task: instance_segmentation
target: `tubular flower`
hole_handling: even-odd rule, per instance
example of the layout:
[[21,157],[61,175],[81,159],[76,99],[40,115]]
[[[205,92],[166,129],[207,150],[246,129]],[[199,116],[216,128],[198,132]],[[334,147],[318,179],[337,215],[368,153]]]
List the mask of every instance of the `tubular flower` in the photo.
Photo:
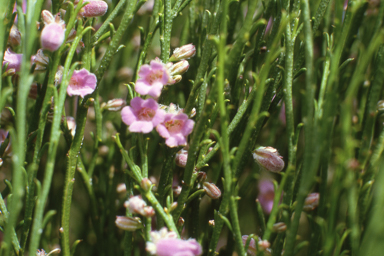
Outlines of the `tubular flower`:
[[149,95],[155,98],[158,98],[164,85],[166,85],[169,79],[169,75],[167,70],[164,64],[154,60],[152,60],[149,65],[143,65],[138,73],[139,77],[140,77],[137,81],[135,85],[135,91],[142,95]]
[[83,69],[74,71],[67,88],[67,93],[69,96],[78,95],[84,98],[84,96],[91,94],[95,90],[97,82],[97,79],[95,75],[84,68]]
[[155,231],[151,232],[151,242],[147,242],[146,249],[150,254],[160,256],[194,256],[201,255],[202,251],[202,247],[195,239],[191,239],[187,240],[178,239],[175,232],[168,232],[166,228],[163,228],[159,231]]
[[63,20],[61,20],[60,16],[58,13],[55,17],[48,11],[43,9],[42,13],[42,17],[44,21],[45,25],[42,31],[41,36],[41,44],[43,49],[48,50],[53,52],[54,51],[58,50],[61,45],[63,44],[65,37],[65,24]]
[[165,115],[165,111],[158,108],[158,104],[155,100],[151,98],[144,100],[139,97],[136,97],[131,100],[130,105],[123,108],[121,112],[122,119],[125,124],[129,125],[129,131],[131,132],[148,133],[152,131],[154,127],[155,127],[159,124],[164,121]]
[[187,145],[187,136],[192,132],[194,125],[194,121],[189,119],[187,115],[183,113],[175,114],[171,113],[167,113],[165,116],[164,122],[158,125],[156,128],[160,136],[166,139],[166,146],[171,147],[183,146]]
[[10,71],[8,70],[12,69],[17,72],[17,71],[21,71],[20,70],[22,59],[22,54],[17,54],[14,52],[9,48],[4,53],[4,55],[3,66],[7,64],[8,64],[7,69],[5,70]]

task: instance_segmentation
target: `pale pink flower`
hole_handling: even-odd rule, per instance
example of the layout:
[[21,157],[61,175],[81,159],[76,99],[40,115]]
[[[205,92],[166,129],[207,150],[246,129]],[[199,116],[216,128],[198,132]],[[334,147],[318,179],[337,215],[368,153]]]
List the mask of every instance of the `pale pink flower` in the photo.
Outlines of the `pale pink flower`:
[[187,115],[183,113],[175,114],[171,113],[167,113],[165,116],[164,122],[158,125],[156,128],[160,136],[166,139],[166,146],[171,147],[183,146],[187,145],[187,136],[192,132],[194,125],[194,121],[189,119]]
[[102,16],[107,12],[108,8],[108,4],[105,2],[101,0],[84,0],[83,3],[89,2],[88,3],[87,5],[86,5],[80,10],[79,15],[83,17],[95,17]]
[[21,64],[22,60],[22,54],[17,54],[14,52],[9,48],[4,53],[4,55],[3,66],[8,63],[7,69],[6,70],[14,69],[16,71],[20,71]]
[[159,231],[155,231],[151,232],[151,241],[146,243],[146,249],[149,253],[153,255],[164,256],[196,256],[202,254],[202,248],[200,244],[194,239],[184,240],[177,238],[176,232],[168,232],[166,228],[163,228]]
[[272,210],[274,202],[275,191],[273,182],[271,180],[267,179],[261,179],[258,184],[259,193],[257,198],[263,210],[266,214],[270,214]]
[[83,69],[74,71],[67,88],[67,92],[69,96],[78,95],[84,98],[84,96],[91,94],[95,90],[97,82],[97,79],[95,75],[84,68]]
[[135,85],[135,91],[142,95],[149,95],[155,98],[158,98],[164,85],[166,85],[169,79],[169,75],[167,70],[164,64],[156,61],[152,60],[149,65],[143,65],[138,73],[139,77],[140,77],[137,81]]
[[129,125],[129,131],[131,132],[148,133],[152,131],[154,127],[155,127],[159,124],[164,121],[165,115],[165,111],[159,108],[157,103],[154,99],[150,98],[145,100],[139,97],[136,97],[131,100],[130,105],[123,108],[121,112],[122,120],[125,124]]
[[58,50],[61,45],[63,44],[65,37],[65,25],[64,21],[60,19],[60,13],[55,16],[54,16],[48,11],[43,9],[42,13],[42,17],[44,21],[45,25],[41,33],[41,44],[43,49],[48,50],[53,52],[54,51]]

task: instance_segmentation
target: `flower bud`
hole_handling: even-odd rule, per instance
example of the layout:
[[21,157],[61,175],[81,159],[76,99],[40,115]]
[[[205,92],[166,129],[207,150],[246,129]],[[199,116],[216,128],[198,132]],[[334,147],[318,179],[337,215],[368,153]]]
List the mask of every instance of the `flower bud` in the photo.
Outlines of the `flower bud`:
[[108,8],[108,4],[105,2],[101,0],[84,0],[83,3],[89,2],[87,3],[89,4],[85,5],[80,11],[79,14],[80,15],[83,17],[95,17],[102,16],[107,12]]
[[272,230],[273,228],[273,231],[277,233],[281,233],[285,231],[286,231],[287,227],[285,223],[283,222],[279,222],[274,224]]
[[173,192],[174,196],[177,196],[175,197],[179,196],[182,190],[182,187],[180,186],[174,186],[173,188]]
[[123,216],[116,216],[116,220],[115,223],[117,227],[123,230],[128,231],[134,231],[143,227],[141,223],[141,222],[140,218],[136,217],[135,218]]
[[188,151],[184,149],[182,149],[176,153],[176,156],[175,161],[176,165],[180,167],[185,168],[187,162],[188,156]]
[[203,184],[203,188],[207,195],[213,199],[217,199],[221,197],[221,192],[220,190],[215,184],[207,182],[204,182]]
[[44,21],[45,25],[41,33],[41,44],[43,49],[48,50],[53,52],[54,51],[58,50],[61,45],[63,44],[65,37],[65,25],[64,21],[62,21],[59,14],[58,13],[55,17],[48,11],[43,9],[42,13],[42,17]]
[[188,44],[186,45],[179,47],[181,48],[177,48],[173,51],[173,55],[172,55],[169,60],[172,61],[177,61],[185,59],[188,59],[194,56],[196,52],[196,49],[194,45],[192,44]]
[[380,112],[384,112],[384,100],[380,100],[379,102],[378,100],[377,106],[377,110]]
[[48,256],[54,253],[60,253],[61,251],[61,249],[59,248],[57,248],[51,251],[47,254],[44,249],[38,250],[37,249],[36,256]]
[[209,226],[214,227],[215,225],[215,220],[209,220],[208,222]]
[[61,83],[64,70],[64,67],[60,65],[61,66],[58,66],[54,79],[54,82],[56,86]]
[[21,41],[21,34],[17,28],[17,26],[13,25],[12,25],[8,39],[8,44],[12,46],[13,47],[20,45]]
[[126,184],[122,183],[121,183],[119,184],[118,184],[116,189],[117,193],[122,194],[120,193],[125,193],[127,191],[126,188]]
[[170,76],[168,81],[167,84],[168,85],[172,85],[178,83],[182,80],[182,76],[180,75],[176,75],[174,76]]
[[310,193],[305,200],[303,210],[306,211],[311,211],[315,209],[318,206],[319,202],[319,193]]
[[182,60],[172,65],[168,70],[170,75],[172,76],[181,75],[185,73],[189,68],[189,64],[187,60]]
[[74,137],[76,132],[76,122],[74,117],[68,116],[67,115],[66,120],[68,129],[71,133],[72,137]]
[[126,101],[122,99],[119,98],[110,100],[106,103],[102,103],[101,108],[103,109],[107,109],[109,111],[119,111],[126,105]]
[[152,183],[148,178],[143,178],[141,182],[141,188],[145,191],[149,191],[151,189]]
[[6,71],[14,69],[16,72],[20,71],[21,64],[22,60],[22,54],[17,54],[14,52],[9,48],[5,51],[4,55],[3,66],[4,68],[4,65],[8,64]]
[[279,172],[283,170],[284,166],[284,162],[276,149],[272,147],[259,147],[253,151],[253,156],[254,160],[258,163],[260,167],[266,170],[273,172]]
[[36,65],[35,67],[35,71],[44,71],[46,70],[49,63],[49,59],[48,56],[44,55],[43,50],[44,49],[39,49],[36,54],[36,55],[31,56],[31,63]]

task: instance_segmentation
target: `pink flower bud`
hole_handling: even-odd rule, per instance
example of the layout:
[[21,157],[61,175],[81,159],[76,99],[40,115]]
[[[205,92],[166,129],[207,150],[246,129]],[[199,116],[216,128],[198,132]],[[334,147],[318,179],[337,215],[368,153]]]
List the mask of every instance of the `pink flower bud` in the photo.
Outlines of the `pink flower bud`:
[[9,36],[8,40],[8,44],[12,46],[13,47],[20,45],[21,41],[21,34],[17,28],[17,26],[13,25],[12,25]]
[[116,189],[117,193],[122,194],[120,193],[125,193],[126,191],[126,185],[123,183],[119,183],[121,184],[118,184]]
[[180,186],[174,186],[173,188],[173,192],[174,196],[177,196],[175,197],[179,196],[182,190],[182,187]]
[[187,162],[188,156],[188,150],[182,149],[176,153],[176,156],[175,161],[176,165],[180,167],[185,168]]
[[21,71],[20,70],[22,59],[22,54],[17,54],[14,52],[9,48],[5,52],[4,54],[3,67],[7,64],[8,64],[6,71],[13,69],[17,72],[17,71]]
[[126,101],[123,99],[117,98],[119,99],[114,99],[110,100],[106,103],[102,103],[101,108],[110,111],[119,111],[126,105]]
[[108,8],[108,4],[105,2],[101,0],[84,0],[83,3],[84,3],[88,2],[87,6],[86,4],[80,11],[79,14],[80,15],[84,17],[95,17],[102,16],[107,12]]
[[58,66],[57,70],[55,75],[54,82],[56,86],[61,83],[64,70],[64,67],[62,66]]
[[123,216],[116,216],[116,220],[115,223],[117,227],[123,230],[128,231],[134,231],[143,227],[141,223],[140,218],[136,217],[135,218]]
[[179,47],[181,48],[177,48],[173,51],[173,55],[172,55],[169,60],[172,61],[177,61],[185,59],[188,59],[194,56],[196,52],[196,49],[194,45],[192,44],[188,44],[186,45]]
[[75,118],[71,117],[72,116],[67,116],[66,119],[68,129],[71,133],[72,137],[74,137],[76,132],[76,123]]
[[212,198],[213,199],[217,199],[221,197],[221,192],[220,190],[215,184],[207,182],[204,182],[203,185],[204,190],[208,196]]
[[174,76],[170,76],[168,81],[167,84],[168,85],[172,85],[178,83],[182,80],[182,76],[180,75],[176,75]]
[[63,44],[65,37],[65,25],[64,21],[62,21],[59,14],[58,13],[55,17],[48,11],[43,9],[42,13],[42,17],[44,21],[45,25],[42,31],[41,36],[41,44],[43,49],[51,51],[56,51]]
[[310,193],[305,200],[303,210],[306,211],[311,211],[315,209],[318,206],[319,202],[319,193]]
[[260,167],[266,170],[273,172],[279,172],[283,170],[284,166],[284,162],[276,149],[272,147],[260,147],[253,151],[253,156],[254,160],[258,163]]
[[189,68],[189,64],[187,60],[182,60],[174,64],[168,69],[169,73],[171,76],[180,75],[184,74]]

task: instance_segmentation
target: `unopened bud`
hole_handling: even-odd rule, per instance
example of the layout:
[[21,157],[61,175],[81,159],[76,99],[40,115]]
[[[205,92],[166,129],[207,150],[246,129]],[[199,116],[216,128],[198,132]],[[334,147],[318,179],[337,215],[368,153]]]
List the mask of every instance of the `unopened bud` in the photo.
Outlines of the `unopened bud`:
[[8,39],[8,44],[12,46],[13,47],[20,45],[21,41],[21,34],[17,28],[17,26],[13,25],[12,25]]
[[259,147],[253,151],[253,156],[254,160],[258,163],[260,167],[266,170],[273,172],[279,172],[283,170],[284,166],[284,162],[276,149],[272,147]]
[[182,60],[174,64],[169,68],[168,69],[170,75],[172,76],[181,75],[185,73],[189,68],[189,64],[187,60]]
[[175,161],[176,165],[180,167],[185,168],[187,162],[188,156],[188,151],[184,149],[182,149],[176,153],[176,156]]
[[207,182],[204,182],[203,184],[203,188],[207,195],[213,199],[217,199],[221,197],[221,192],[220,190],[215,184]]
[[136,217],[135,218],[123,216],[116,216],[115,225],[119,228],[126,231],[134,231],[143,227],[141,223],[140,218]]
[[71,117],[72,116],[67,116],[66,119],[68,129],[71,133],[72,137],[74,137],[76,132],[76,123],[75,118]]
[[101,108],[103,109],[107,109],[109,111],[119,111],[126,105],[126,101],[123,99],[122,99],[119,98],[110,100],[106,103],[102,103]]
[[194,45],[192,44],[188,44],[177,48],[173,51],[173,55],[171,56],[169,60],[172,61],[177,61],[185,59],[188,59],[194,56],[196,52],[196,49]]
[[175,197],[179,196],[182,190],[182,187],[180,186],[174,186],[173,188],[173,192],[174,196],[177,196]]
[[48,11],[43,9],[42,13],[42,17],[44,21],[45,25],[41,33],[41,44],[43,49],[48,50],[52,52],[58,50],[61,45],[63,44],[65,37],[65,25],[64,21],[62,21],[59,14],[58,13],[55,17]]
[[178,204],[176,203],[178,202],[173,202],[171,205],[169,211],[170,209],[170,213],[171,212],[176,209]]
[[47,254],[44,249],[38,250],[37,249],[36,256],[48,256],[53,254],[54,253],[60,253],[61,251],[61,249],[59,248],[57,248],[51,251]]
[[86,5],[80,10],[79,15],[83,16],[84,17],[95,17],[102,16],[107,12],[108,8],[108,4],[105,2],[101,0],[84,0],[83,3],[90,2]]
[[151,189],[152,183],[148,178],[143,178],[141,182],[141,188],[145,191],[149,191]]
[[270,244],[268,240],[259,240],[258,242],[259,250],[263,251],[269,248],[270,248]]
[[54,82],[56,86],[61,83],[64,70],[64,67],[60,65],[59,67],[58,65],[57,71],[54,78]]
[[310,193],[305,200],[303,210],[306,211],[311,211],[315,209],[318,206],[319,202],[319,193]]
[[215,225],[215,221],[213,220],[209,220],[208,222],[209,226],[214,227]]
[[49,63],[49,59],[48,56],[44,55],[43,50],[44,49],[39,49],[36,54],[36,55],[31,56],[31,63],[36,65],[35,67],[35,71],[44,71],[46,70]]
[[384,112],[384,100],[380,100],[379,102],[378,100],[377,106],[377,110],[380,112]]
[[124,183],[120,183],[121,184],[118,184],[116,189],[117,193],[121,194],[119,193],[125,193],[126,191],[126,185]]
[[176,75],[174,76],[170,76],[168,81],[167,84],[168,85],[172,85],[178,83],[182,80],[182,76],[180,75]]
[[5,70],[9,71],[14,70],[14,72],[20,71],[21,64],[22,60],[22,54],[17,54],[14,52],[9,48],[5,51],[4,55],[4,59],[2,64],[3,66],[7,64],[7,69]]
[[178,227],[182,227],[184,225],[185,221],[182,217],[179,217],[179,219],[177,225]]
[[286,231],[287,227],[285,223],[281,222],[277,222],[279,223],[275,223],[273,226],[273,231],[279,233]]

